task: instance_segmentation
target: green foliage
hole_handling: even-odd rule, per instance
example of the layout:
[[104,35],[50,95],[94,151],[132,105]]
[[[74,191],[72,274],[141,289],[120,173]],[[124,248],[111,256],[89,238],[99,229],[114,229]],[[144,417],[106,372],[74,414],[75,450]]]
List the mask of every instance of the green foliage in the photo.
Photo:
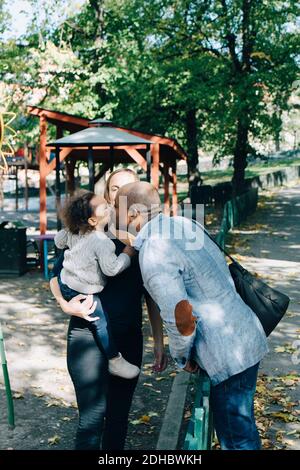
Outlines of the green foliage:
[[[8,40],[0,45],[1,62],[0,75],[10,99],[10,107],[25,113],[25,103],[32,101],[38,105],[92,118],[98,116],[110,118],[121,125],[135,127],[145,131],[175,136],[187,149],[200,148],[214,151],[216,161],[225,156],[235,156],[235,172],[242,178],[247,155],[254,152],[252,145],[254,141],[280,137],[283,111],[288,110],[290,97],[299,72],[299,36],[296,28],[300,5],[294,0],[150,0],[88,0],[79,8],[72,8],[73,2],[47,0],[42,3],[48,13],[39,21],[40,0],[31,0],[35,10],[34,23],[24,38]],[[61,21],[53,25],[50,13],[62,7]],[[0,9],[0,34],[3,29],[4,19]],[[27,118],[19,129],[31,128]]]

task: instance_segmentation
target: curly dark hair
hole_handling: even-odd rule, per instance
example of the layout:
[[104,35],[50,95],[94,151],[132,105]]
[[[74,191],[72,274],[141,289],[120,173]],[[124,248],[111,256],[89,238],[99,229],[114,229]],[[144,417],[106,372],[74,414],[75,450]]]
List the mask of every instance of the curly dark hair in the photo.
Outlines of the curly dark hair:
[[79,190],[71,197],[67,200],[63,207],[61,211],[61,218],[66,228],[73,234],[86,233],[93,230],[93,227],[88,223],[88,219],[94,215],[94,209],[90,201],[94,198],[95,194],[92,192],[84,190]]

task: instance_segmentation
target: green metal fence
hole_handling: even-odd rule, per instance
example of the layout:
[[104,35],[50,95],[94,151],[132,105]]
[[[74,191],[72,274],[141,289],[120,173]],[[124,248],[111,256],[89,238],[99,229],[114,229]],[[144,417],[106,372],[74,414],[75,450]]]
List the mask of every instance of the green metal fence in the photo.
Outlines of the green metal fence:
[[4,383],[6,395],[7,403],[8,418],[8,422],[11,427],[14,427],[15,422],[14,421],[14,408],[12,395],[10,383],[8,370],[5,351],[4,344],[4,339],[1,324],[0,322],[0,353],[3,375],[4,379]]
[[191,418],[190,418],[183,448],[186,450],[210,450],[213,437],[213,420],[209,402],[211,385],[209,378],[205,372],[201,370],[198,374],[197,381],[197,389]]
[[258,199],[258,188],[251,188],[246,192],[241,195],[231,199],[225,203],[223,211],[223,216],[221,224],[220,229],[216,237],[216,240],[224,249],[226,236],[230,229],[239,225],[251,214],[256,210]]

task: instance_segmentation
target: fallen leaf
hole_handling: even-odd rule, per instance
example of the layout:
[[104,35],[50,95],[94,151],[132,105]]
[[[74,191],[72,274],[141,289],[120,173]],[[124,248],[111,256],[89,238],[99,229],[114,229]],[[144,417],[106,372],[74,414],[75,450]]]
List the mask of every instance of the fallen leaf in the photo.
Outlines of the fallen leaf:
[[146,415],[144,415],[140,418],[141,422],[146,423],[150,422],[150,416]]
[[61,438],[59,437],[61,436],[56,435],[52,436],[54,437],[48,438],[48,444],[51,445],[55,445],[59,443]]

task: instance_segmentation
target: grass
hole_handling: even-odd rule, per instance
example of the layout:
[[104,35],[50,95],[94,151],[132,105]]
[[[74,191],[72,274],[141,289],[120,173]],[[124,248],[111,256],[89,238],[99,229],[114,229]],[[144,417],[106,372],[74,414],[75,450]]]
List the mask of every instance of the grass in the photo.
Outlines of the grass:
[[[268,163],[254,164],[247,167],[246,172],[246,178],[256,177],[264,174],[273,172],[281,170],[282,168],[300,165],[300,161],[299,157],[294,159],[279,159],[275,161]],[[206,172],[202,172],[201,175],[203,178],[205,184],[214,185],[221,182],[226,182],[231,180],[233,173],[233,168],[229,168],[225,170],[211,170]],[[178,175],[178,181],[182,182],[186,182],[186,175]]]
[[[297,165],[300,165],[300,158],[295,158],[293,159],[280,159],[267,163],[256,164],[250,165],[246,170],[246,178],[250,178],[273,172],[279,171],[283,168],[290,167]],[[204,181],[204,184],[211,185],[213,186],[219,183],[224,182],[231,181],[233,174],[233,168],[229,168],[225,170],[211,170],[206,172],[202,172],[201,175]],[[187,175],[178,175],[177,179],[179,183],[181,183],[181,189],[178,193],[178,200],[181,201],[187,197],[188,191]],[[182,188],[183,184],[186,185],[186,189]],[[163,197],[161,194],[161,198],[163,202]]]
[[[300,159],[299,158],[295,159],[281,159],[268,163],[254,164],[246,168],[246,178],[254,177],[269,173],[278,171],[282,169],[282,168],[294,166],[300,164]],[[209,172],[205,172],[202,174],[204,180],[206,184],[214,185],[220,182],[230,181],[232,177],[233,173],[233,168],[229,168],[226,170],[213,170]]]

